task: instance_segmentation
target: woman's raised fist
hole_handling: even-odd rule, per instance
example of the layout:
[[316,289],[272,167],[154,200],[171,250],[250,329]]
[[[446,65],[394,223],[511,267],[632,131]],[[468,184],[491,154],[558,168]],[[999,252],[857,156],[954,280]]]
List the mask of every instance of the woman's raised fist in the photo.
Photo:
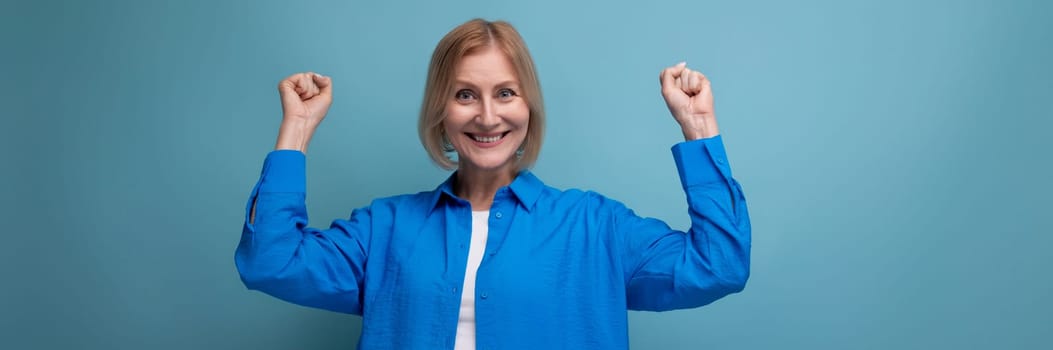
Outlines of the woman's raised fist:
[[332,102],[332,79],[328,77],[312,72],[294,74],[281,81],[278,86],[283,110],[283,118],[287,121],[305,122],[315,126],[323,120]]

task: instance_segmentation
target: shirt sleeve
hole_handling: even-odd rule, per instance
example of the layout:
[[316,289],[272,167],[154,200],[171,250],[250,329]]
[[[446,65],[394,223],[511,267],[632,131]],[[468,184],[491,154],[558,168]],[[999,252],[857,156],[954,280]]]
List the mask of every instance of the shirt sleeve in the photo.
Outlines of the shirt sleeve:
[[683,142],[671,148],[687,200],[691,226],[687,232],[672,230],[661,220],[640,217],[616,201],[608,201],[606,212],[610,213],[614,234],[624,242],[622,251],[627,283],[627,301],[630,309],[657,311],[697,307],[708,304],[729,294],[742,291],[749,276],[750,237],[751,232],[745,199],[740,184],[732,178],[722,140],[719,135],[712,138]]
[[368,208],[354,210],[348,220],[334,220],[329,229],[323,230],[307,227],[305,154],[294,150],[278,150],[267,154],[260,178],[250,196],[246,210],[246,217],[240,242],[235,253],[235,262],[243,283],[250,289],[257,290],[292,303],[346,313],[361,314],[361,295],[368,240],[370,232],[370,212]]

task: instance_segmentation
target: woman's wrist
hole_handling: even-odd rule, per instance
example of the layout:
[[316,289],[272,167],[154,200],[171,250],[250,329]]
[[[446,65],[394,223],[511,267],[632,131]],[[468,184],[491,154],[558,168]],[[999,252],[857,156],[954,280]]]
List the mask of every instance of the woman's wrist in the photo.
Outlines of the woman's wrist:
[[318,125],[312,125],[306,121],[293,119],[284,119],[279,131],[275,149],[278,150],[298,150],[305,153],[315,130]]
[[710,117],[693,120],[689,122],[680,123],[685,140],[690,141],[701,139],[710,138],[717,136],[719,132],[715,118]]

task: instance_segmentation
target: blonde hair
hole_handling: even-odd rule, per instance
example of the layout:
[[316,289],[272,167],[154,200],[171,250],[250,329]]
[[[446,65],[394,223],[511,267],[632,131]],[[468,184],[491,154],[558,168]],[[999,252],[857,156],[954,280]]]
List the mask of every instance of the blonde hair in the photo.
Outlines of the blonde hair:
[[509,23],[502,21],[491,22],[481,19],[473,19],[458,26],[445,35],[436,46],[430,61],[418,126],[420,140],[432,160],[443,169],[452,170],[457,167],[457,163],[446,156],[443,143],[443,122],[446,118],[445,109],[454,94],[454,75],[456,67],[465,56],[483,49],[492,47],[498,49],[507,56],[515,68],[522,96],[529,108],[529,118],[527,135],[521,147],[522,155],[517,162],[518,170],[526,169],[534,164],[540,152],[544,130],[545,116],[540,86],[533,61],[523,40],[519,34]]

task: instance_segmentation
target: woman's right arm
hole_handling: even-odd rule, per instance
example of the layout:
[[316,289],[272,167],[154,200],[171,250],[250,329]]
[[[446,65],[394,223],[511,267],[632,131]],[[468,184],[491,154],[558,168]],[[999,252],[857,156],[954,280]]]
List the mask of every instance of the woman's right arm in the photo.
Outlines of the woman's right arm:
[[284,115],[275,150],[267,156],[260,179],[250,196],[242,236],[235,255],[235,262],[242,280],[248,288],[258,290],[293,303],[341,312],[361,314],[361,292],[370,232],[370,213],[368,208],[355,210],[348,220],[335,220],[329,229],[323,230],[307,227],[308,221],[305,202],[305,153],[312,135],[325,116],[332,99],[332,79],[313,73],[297,73],[283,80],[279,85]]

